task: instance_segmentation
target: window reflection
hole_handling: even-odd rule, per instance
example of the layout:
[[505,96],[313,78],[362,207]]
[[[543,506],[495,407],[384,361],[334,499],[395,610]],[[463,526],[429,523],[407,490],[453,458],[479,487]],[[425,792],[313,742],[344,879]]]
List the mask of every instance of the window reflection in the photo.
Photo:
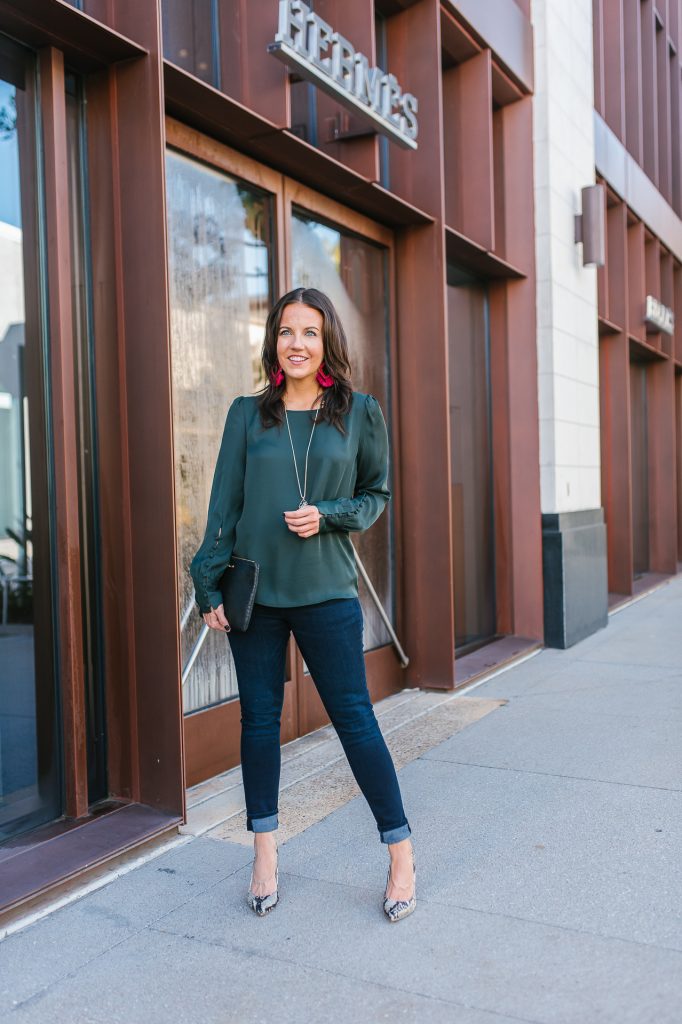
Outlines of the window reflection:
[[41,306],[39,274],[38,180],[35,149],[35,70],[32,54],[0,36],[0,233],[0,842],[60,815],[59,759],[53,652],[51,557],[48,508],[48,474],[43,343],[38,311]]
[[205,82],[219,89],[219,53],[217,7],[217,0],[162,0],[163,57]]
[[[204,625],[195,608],[192,582],[187,568],[204,535],[212,477],[228,407],[236,395],[253,393],[263,386],[261,354],[265,322],[272,300],[271,199],[227,176],[171,150],[167,155],[167,205],[168,209],[175,458],[178,535],[178,575],[181,598],[183,664],[187,663]],[[210,630],[184,686],[184,708],[186,712],[237,696],[236,677],[227,638]]]
[[[381,404],[390,434],[387,289],[386,284],[386,250],[380,246],[312,218],[299,209],[292,218],[293,286],[315,287],[329,295],[341,318],[349,343],[354,389],[375,395]],[[389,616],[393,620],[394,586],[392,567],[392,502],[369,531],[352,535],[352,541]],[[390,642],[390,638],[380,614],[359,574],[359,594],[365,619],[365,651]],[[392,475],[389,471],[389,486],[392,490]]]

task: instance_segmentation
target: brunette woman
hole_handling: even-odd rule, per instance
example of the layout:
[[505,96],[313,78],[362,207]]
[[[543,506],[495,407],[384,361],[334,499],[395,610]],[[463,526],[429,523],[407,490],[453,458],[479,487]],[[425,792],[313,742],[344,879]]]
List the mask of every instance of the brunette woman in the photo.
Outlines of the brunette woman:
[[[254,833],[254,858],[247,900],[261,917],[278,903],[278,801],[280,770],[280,722],[284,692],[286,649],[292,632],[376,822],[381,842],[388,846],[389,865],[382,906],[389,921],[401,920],[416,908],[414,855],[395,767],[379,727],[367,688],[363,647],[363,620],[351,534],[367,529],[377,520],[391,496],[388,486],[388,435],[381,408],[375,396],[353,390],[347,340],[332,301],[317,289],[297,288],[280,298],[268,315],[261,357],[268,385],[257,395],[238,396],[228,411],[211,490],[205,537],[190,566],[198,607],[209,627],[228,631],[241,705],[241,759],[248,829]],[[225,616],[218,583],[233,554],[259,562],[259,581],[248,630],[232,630]]]

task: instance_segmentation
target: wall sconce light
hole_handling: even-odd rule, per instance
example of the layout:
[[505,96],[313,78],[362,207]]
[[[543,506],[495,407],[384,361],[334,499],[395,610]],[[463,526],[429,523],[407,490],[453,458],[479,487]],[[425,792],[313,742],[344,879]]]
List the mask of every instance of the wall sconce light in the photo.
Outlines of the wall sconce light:
[[581,190],[581,214],[575,215],[575,234],[574,241],[583,245],[583,266],[593,265],[601,268],[605,263],[605,188],[603,184],[596,184],[585,187]]

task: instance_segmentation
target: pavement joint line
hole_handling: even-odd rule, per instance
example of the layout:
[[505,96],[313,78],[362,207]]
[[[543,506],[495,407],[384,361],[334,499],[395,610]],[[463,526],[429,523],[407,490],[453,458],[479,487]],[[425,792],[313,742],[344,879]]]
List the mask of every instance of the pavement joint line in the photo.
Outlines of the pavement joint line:
[[169,932],[149,926],[149,930],[195,942],[217,949],[234,951],[266,961],[270,960],[311,971],[374,987],[421,998],[444,1004],[477,1011],[505,1020],[517,1021],[521,1024],[547,1024],[547,1022],[537,1018],[529,1018],[494,1010],[474,1004],[463,1003],[443,996],[438,996],[415,989],[406,988],[390,983],[367,978],[361,975],[336,971],[323,966],[308,963],[299,959],[278,956],[269,951],[262,951],[256,947],[239,945],[233,942],[222,942],[195,935],[188,932]]
[[18,1011],[34,1002],[38,1002],[57,986],[76,977],[79,972],[125,942],[145,931],[146,925],[134,930],[129,934],[117,940],[107,947],[74,968],[54,979],[42,988],[32,993],[24,999],[13,1003],[12,1012]]
[[116,879],[162,855],[177,847],[185,845],[195,837],[182,834],[178,834],[153,849],[97,878],[83,884],[42,907],[14,920],[5,926],[0,926],[0,943],[11,935],[31,925],[65,906],[69,905],[109,884]]
[[[630,659],[623,661],[612,661],[608,660],[583,658],[581,659],[576,659],[578,664],[587,664],[597,666],[601,665],[621,668],[650,669],[665,671],[670,669],[670,665],[659,664],[655,662],[645,662],[633,661]],[[679,678],[679,672],[666,678]]]
[[[648,949],[658,949],[682,956],[682,947],[665,945],[660,943],[627,938],[619,935],[600,932],[591,929],[562,924],[537,918],[530,918],[520,915],[452,902],[445,902],[437,898],[425,896],[420,894],[417,901],[436,907],[447,909],[457,909],[487,917],[507,919],[530,925],[559,930],[573,934],[589,936],[607,942],[618,942]],[[375,888],[332,879],[320,878],[285,869],[280,871],[280,878],[292,877],[315,883],[341,887],[369,893],[375,892]],[[417,848],[415,843],[415,856]]]
[[427,752],[418,756],[415,760],[426,761],[434,761],[444,764],[453,764],[490,770],[512,772],[522,774],[532,774],[575,781],[595,782],[601,784],[674,793],[682,793],[682,788],[678,789],[671,787],[657,786],[589,777],[577,776],[531,769],[516,768],[509,766],[488,765],[472,762],[433,757]]
[[[150,861],[159,855],[168,853],[171,849],[191,843],[196,837],[190,835],[177,837],[165,845],[147,855],[138,858],[123,870],[113,872],[109,875],[97,880],[84,886],[63,899],[51,904],[41,912],[15,922],[7,928],[5,933],[0,934],[0,942],[21,928],[22,930],[44,917],[60,909],[64,906],[74,903],[109,884],[129,871]],[[252,857],[248,861],[233,868],[219,879],[208,885],[199,893],[194,893],[155,920],[160,921],[181,908],[199,896],[220,885],[233,875],[251,865]],[[131,934],[116,942],[82,964],[81,967],[93,961],[127,939],[139,934],[147,928],[151,927],[150,921],[140,927],[133,930]],[[48,988],[71,975],[67,973],[49,984]]]
[[[560,708],[548,706],[537,708],[536,711],[545,711],[549,713],[563,714],[569,712],[573,715],[591,718],[595,717],[633,719],[641,721],[651,718],[670,717],[674,718],[682,712],[682,706],[663,708],[653,712],[648,710],[644,713],[631,712],[620,710],[606,711],[594,709],[579,709],[569,706]],[[562,697],[561,693],[550,691],[539,691],[531,694],[520,694],[508,699],[507,702],[516,701],[523,702],[531,700],[535,697]],[[571,693],[589,693],[593,691],[588,688],[572,690]]]

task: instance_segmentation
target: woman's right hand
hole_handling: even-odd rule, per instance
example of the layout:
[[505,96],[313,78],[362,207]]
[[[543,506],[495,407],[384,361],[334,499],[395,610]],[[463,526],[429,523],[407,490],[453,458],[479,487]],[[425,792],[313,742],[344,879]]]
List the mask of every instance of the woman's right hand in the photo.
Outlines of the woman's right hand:
[[231,628],[227,619],[225,616],[223,604],[220,604],[217,609],[213,609],[208,613],[203,613],[203,617],[206,624],[211,628],[217,629],[230,632]]

